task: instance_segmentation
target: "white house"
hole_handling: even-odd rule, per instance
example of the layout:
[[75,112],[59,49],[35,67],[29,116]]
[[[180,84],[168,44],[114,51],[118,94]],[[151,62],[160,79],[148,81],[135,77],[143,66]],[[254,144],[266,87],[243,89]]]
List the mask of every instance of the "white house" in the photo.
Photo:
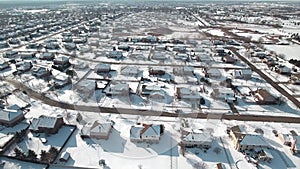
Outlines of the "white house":
[[237,150],[241,151],[246,150],[254,150],[256,148],[270,148],[270,146],[266,141],[262,135],[258,135],[246,134],[238,144],[237,146]]
[[141,72],[137,66],[125,66],[121,68],[121,74],[127,76],[138,76],[142,71]]
[[129,95],[130,90],[129,85],[130,84],[124,83],[119,83],[117,84],[111,84],[109,90],[108,92],[107,90],[107,94],[109,95],[120,96],[122,95],[123,96]]
[[173,68],[173,71],[174,75],[185,76],[193,76],[194,74],[194,67],[190,66],[186,66],[182,67],[177,67]]
[[193,147],[210,148],[211,146],[213,141],[213,137],[210,133],[204,132],[200,133],[196,133],[192,131],[193,132],[189,132],[186,136],[184,136],[181,142],[185,147]]
[[201,101],[199,100],[203,97],[201,97],[199,92],[194,90],[189,89],[189,88],[182,87],[178,87],[176,91],[177,97],[179,99],[185,100],[188,101]]
[[98,139],[103,139],[107,140],[108,139],[112,129],[112,125],[111,121],[101,121],[97,120],[86,124],[81,130],[81,136],[84,137]]
[[94,72],[99,74],[102,73],[106,73],[110,72],[111,68],[109,64],[101,63],[100,63],[96,65],[94,69]]
[[158,143],[162,134],[164,133],[164,126],[159,124],[158,125],[152,124],[141,124],[133,126],[132,126],[130,130],[130,140],[133,142],[139,142],[154,143]]
[[236,101],[236,99],[237,99],[233,90],[229,88],[213,88],[212,96],[217,99],[224,100],[228,102]]
[[215,68],[212,68],[210,69],[205,72],[206,76],[210,77],[211,78],[219,78],[223,75],[222,74],[220,70]]

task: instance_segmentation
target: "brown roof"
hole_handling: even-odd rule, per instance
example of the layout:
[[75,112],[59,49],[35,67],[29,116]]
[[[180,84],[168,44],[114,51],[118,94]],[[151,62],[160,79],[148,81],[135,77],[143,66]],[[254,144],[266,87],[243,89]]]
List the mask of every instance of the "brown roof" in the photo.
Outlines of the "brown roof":
[[242,138],[244,134],[242,132],[240,128],[240,126],[236,125],[238,126],[233,126],[231,129],[231,130],[236,138],[239,139],[241,139]]

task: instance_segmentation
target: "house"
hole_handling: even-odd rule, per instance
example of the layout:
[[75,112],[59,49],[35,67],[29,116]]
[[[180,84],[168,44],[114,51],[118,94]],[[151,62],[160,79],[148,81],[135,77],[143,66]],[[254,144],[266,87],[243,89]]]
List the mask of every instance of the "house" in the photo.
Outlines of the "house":
[[4,70],[11,67],[9,65],[8,62],[2,61],[1,61],[0,62],[0,71]]
[[129,76],[133,76],[136,77],[141,73],[142,73],[137,66],[123,66],[121,69],[121,75]]
[[31,132],[40,133],[53,134],[57,133],[60,128],[61,128],[64,123],[63,118],[61,117],[54,117],[44,116],[44,115],[37,118],[33,118],[31,122],[30,121],[30,126],[29,128]]
[[250,80],[252,76],[252,70],[250,69],[243,69],[241,70],[234,70],[232,74],[233,78],[239,79]]
[[205,69],[204,72],[205,76],[211,78],[218,78],[222,77],[222,74],[220,70],[216,68],[211,68],[208,70]]
[[166,60],[167,58],[165,54],[160,52],[156,52],[152,55],[152,59],[162,61]]
[[270,146],[266,141],[262,135],[258,135],[246,134],[237,144],[237,145],[236,149],[240,151],[249,150],[253,150],[257,148],[261,149],[262,148],[270,148]]
[[164,131],[164,126],[161,124],[138,124],[136,125],[131,127],[130,132],[130,141],[133,142],[139,142],[154,143],[159,143],[160,137],[163,135]]
[[182,67],[177,67],[173,68],[173,73],[174,75],[183,76],[193,76],[194,74],[194,67],[190,66],[186,66]]
[[53,79],[54,83],[54,87],[57,89],[62,88],[70,84],[72,84],[72,82],[71,77],[64,73],[58,71],[54,71],[53,69],[52,74],[54,78]]
[[225,100],[227,102],[232,102],[237,100],[237,99],[233,90],[229,88],[213,88],[213,92],[211,94],[214,98],[222,100]]
[[300,85],[300,73],[293,73],[295,74],[291,74],[289,81],[291,83],[296,85]]
[[258,159],[261,161],[266,161],[271,162],[273,160],[273,156],[270,150],[266,148],[264,148],[262,149],[257,152],[258,154]]
[[291,146],[292,140],[292,136],[289,134],[279,133],[278,136],[279,139],[283,145]]
[[234,144],[234,146],[237,150],[238,144],[246,134],[247,134],[242,126],[238,125],[231,127],[229,131],[229,135],[232,140]]
[[160,92],[162,87],[163,86],[155,85],[143,84],[141,88],[140,94],[144,96],[148,96],[153,93],[156,92]]
[[76,91],[81,94],[85,96],[87,97],[85,98],[89,98],[94,94],[96,87],[96,81],[94,80],[88,80],[84,79],[86,80],[82,80],[78,83],[73,86]]
[[268,105],[277,104],[277,98],[276,98],[269,93],[266,89],[258,89],[258,90],[254,92],[255,101],[259,104]]
[[255,52],[254,52],[252,56],[255,57],[257,57],[261,59],[264,59],[267,55],[265,52],[257,51]]
[[34,52],[23,52],[18,55],[23,59],[31,59],[36,57],[36,53]]
[[83,44],[87,42],[87,38],[86,37],[83,37],[79,38],[74,38],[73,41],[75,44]]
[[110,121],[101,121],[97,120],[86,124],[81,130],[81,137],[86,138],[100,139],[104,139],[106,140],[108,139],[110,134],[112,130],[112,122]]
[[50,77],[51,73],[52,72],[48,69],[44,67],[34,67],[32,70],[32,75],[38,78],[45,78],[45,79]]
[[0,124],[3,125],[11,127],[14,126],[25,119],[24,117],[23,110],[17,105],[13,105],[8,107],[7,107],[3,109],[1,107],[0,112]]
[[75,43],[73,42],[68,42],[70,43],[65,43],[64,45],[65,49],[70,50],[75,50],[77,47]]
[[173,51],[175,51],[181,53],[185,53],[186,51],[186,47],[184,46],[175,46],[173,47]]
[[243,79],[248,80],[250,80],[252,76],[252,70],[250,69],[242,69],[241,71],[241,75]]
[[196,56],[196,60],[199,62],[209,63],[213,60],[212,59],[209,54],[202,52],[201,53],[197,53],[195,54]]
[[152,67],[154,68],[150,68],[149,71],[149,75],[160,76],[165,75],[166,71],[165,73],[165,69],[164,71],[163,68],[159,67]]
[[53,50],[60,49],[60,47],[58,43],[56,42],[49,42],[44,44],[46,45],[45,46],[44,45],[45,49]]
[[100,63],[96,65],[94,69],[94,72],[98,74],[107,73],[109,73],[111,70],[111,68],[109,64],[101,63]]
[[292,69],[284,65],[277,65],[279,66],[275,66],[275,71],[281,74],[287,74],[287,75],[291,74]]
[[7,150],[8,150],[8,149],[10,146],[11,145],[14,143],[14,135],[12,134],[8,134],[0,133],[0,154],[1,154]]
[[51,52],[44,52],[40,54],[39,59],[42,60],[52,61],[55,57],[55,54]]
[[59,158],[59,161],[62,162],[67,162],[70,158],[70,153],[69,153],[65,151],[63,152],[62,152]]
[[24,73],[30,71],[33,66],[31,62],[19,62],[17,63],[16,64],[16,68],[19,74],[20,73]]
[[167,97],[166,96],[166,92],[162,90],[158,90],[160,91],[152,92],[149,96],[149,98],[150,100],[162,103],[166,102]]
[[223,62],[233,64],[236,62],[236,59],[229,55],[225,55],[227,56],[223,56],[222,59]]
[[9,48],[9,44],[7,42],[3,41],[1,41],[0,44],[0,49]]
[[294,154],[300,154],[300,136],[293,136],[291,147],[291,151],[292,150]]
[[54,68],[61,71],[64,71],[71,66],[70,61],[69,63],[69,58],[65,56],[60,56],[56,58],[53,60],[54,66],[53,64],[53,68]]
[[178,87],[177,86],[176,91],[177,98],[182,100],[189,101],[201,101],[199,100],[203,97],[201,97],[199,92],[198,91],[194,91],[188,88],[182,87]]
[[196,133],[193,131],[191,133],[190,131],[187,135],[183,136],[182,140],[181,142],[183,146],[188,147],[195,147],[206,148],[210,148],[212,144],[213,140],[213,136],[209,133],[206,132]]
[[18,51],[10,50],[6,52],[3,54],[4,59],[5,58],[13,58],[17,57],[19,52]]
[[187,54],[183,53],[178,53],[180,54],[177,54],[173,57],[177,60],[187,61],[189,57]]
[[109,51],[107,55],[108,58],[121,59],[123,57],[123,53],[120,51],[112,50],[114,51]]
[[119,83],[117,84],[111,84],[109,90],[106,94],[116,96],[128,96],[130,91],[129,84],[125,83]]

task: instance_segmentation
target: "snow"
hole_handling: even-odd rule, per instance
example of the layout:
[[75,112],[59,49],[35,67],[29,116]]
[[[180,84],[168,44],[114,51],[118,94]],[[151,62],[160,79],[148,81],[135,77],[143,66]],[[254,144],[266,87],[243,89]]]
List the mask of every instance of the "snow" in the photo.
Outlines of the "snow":
[[263,45],[267,48],[265,49],[276,52],[278,54],[282,54],[284,55],[286,60],[295,59],[300,60],[300,56],[299,53],[300,49],[300,45],[296,44],[291,44],[293,45]]

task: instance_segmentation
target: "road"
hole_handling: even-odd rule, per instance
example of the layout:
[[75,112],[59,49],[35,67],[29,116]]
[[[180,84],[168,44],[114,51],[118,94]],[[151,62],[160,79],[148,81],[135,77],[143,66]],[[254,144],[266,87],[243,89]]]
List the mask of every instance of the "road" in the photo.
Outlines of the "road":
[[228,49],[229,49],[241,60],[246,63],[249,67],[263,78],[277,90],[283,95],[289,99],[292,102],[299,108],[300,108],[300,104],[299,100],[298,100],[293,96],[286,91],[275,82],[268,76],[265,74],[252,63],[247,59],[240,54],[237,50],[237,49],[233,47],[229,47]]
[[127,114],[134,115],[153,116],[172,117],[192,118],[205,119],[209,118],[210,119],[232,120],[245,121],[249,121],[272,122],[295,123],[300,123],[300,117],[273,116],[263,115],[241,115],[243,114],[238,115],[224,114],[216,116],[212,116],[211,114],[197,113],[182,114],[178,114],[174,112],[159,111],[142,109],[134,109],[113,107],[90,106],[70,104],[57,101],[47,97],[44,95],[33,90],[22,83],[15,80],[0,77],[0,81],[5,81],[13,85],[14,87],[26,92],[29,97],[40,101],[50,106],[57,107],[64,109],[73,110],[92,112],[99,113]]

